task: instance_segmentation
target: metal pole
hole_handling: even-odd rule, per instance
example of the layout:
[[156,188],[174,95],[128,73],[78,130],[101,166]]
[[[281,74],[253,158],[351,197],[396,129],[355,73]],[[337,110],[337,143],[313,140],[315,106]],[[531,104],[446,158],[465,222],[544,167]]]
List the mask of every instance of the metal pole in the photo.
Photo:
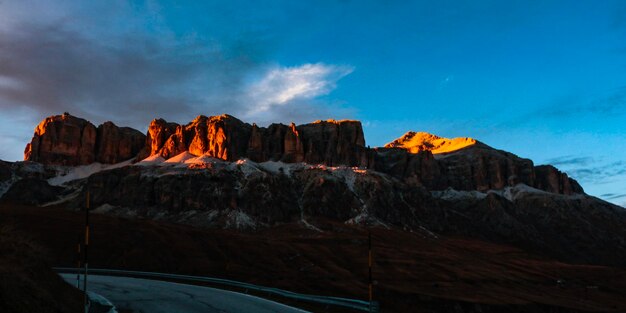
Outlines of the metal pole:
[[86,199],[85,217],[85,221],[84,256],[84,279],[83,283],[84,293],[84,303],[85,313],[88,313],[89,307],[89,302],[87,294],[87,287],[88,265],[88,257],[89,235],[89,219],[90,199],[90,195],[89,190],[87,190]]
[[76,278],[77,282],[77,289],[80,289],[80,278],[81,260],[81,248],[80,237],[77,246],[77,254],[76,258],[77,266],[77,274]]
[[369,275],[368,279],[369,285],[369,298],[368,296],[370,307],[370,312],[372,312],[372,304],[373,294],[372,285],[372,246],[371,231],[368,230],[368,261]]

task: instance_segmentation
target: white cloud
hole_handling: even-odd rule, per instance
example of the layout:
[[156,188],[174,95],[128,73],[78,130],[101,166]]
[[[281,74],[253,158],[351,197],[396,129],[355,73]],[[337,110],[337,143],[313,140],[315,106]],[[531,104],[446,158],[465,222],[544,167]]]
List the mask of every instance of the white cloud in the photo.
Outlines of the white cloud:
[[270,114],[273,109],[290,105],[295,105],[304,100],[311,100],[330,93],[337,87],[337,81],[349,74],[353,71],[353,67],[348,66],[330,65],[319,63],[314,64],[306,64],[294,67],[285,67],[277,66],[269,69],[261,79],[249,86],[244,97],[254,106],[246,113],[247,117],[257,118],[264,115]]

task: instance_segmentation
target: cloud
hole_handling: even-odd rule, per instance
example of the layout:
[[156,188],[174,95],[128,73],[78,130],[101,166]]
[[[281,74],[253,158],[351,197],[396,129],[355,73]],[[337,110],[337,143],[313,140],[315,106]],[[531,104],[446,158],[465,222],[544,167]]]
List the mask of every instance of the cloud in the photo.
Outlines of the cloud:
[[300,66],[288,67],[277,66],[268,70],[259,81],[252,84],[248,87],[244,96],[250,103],[254,103],[255,107],[251,110],[247,112],[246,117],[265,120],[275,115],[275,110],[289,106],[303,106],[305,102],[309,102],[317,97],[327,95],[337,87],[337,81],[352,72],[353,68],[349,66],[345,66],[329,65],[321,63],[314,64],[305,64]]
[[[32,135],[32,128],[45,116],[66,112],[99,123],[110,119],[118,124],[144,130],[152,118],[160,117],[183,124],[199,114],[212,115],[226,113],[252,121],[309,121],[322,117],[345,117],[352,114],[352,110],[331,99],[317,99],[335,90],[338,80],[352,72],[352,67],[318,63],[289,67],[270,65],[268,60],[274,45],[256,30],[231,31],[228,35],[219,29],[214,33],[202,33],[177,31],[169,27],[158,6],[133,4],[123,1],[113,1],[104,6],[77,4],[56,6],[44,3],[36,5],[0,2],[0,122],[0,133],[13,135],[11,142],[21,142],[18,149],[0,152],[0,159],[16,159]],[[30,131],[25,132],[10,120],[17,115]]]
[[210,100],[214,110],[240,91],[241,82],[245,76],[255,65],[237,56],[231,56],[227,48],[218,48],[206,42],[190,39],[159,39],[139,34],[133,35],[112,47],[90,39],[80,33],[66,29],[61,25],[22,25],[17,31],[0,33],[0,75],[3,79],[0,85],[0,108],[5,109],[26,106],[46,114],[68,111],[87,118],[99,120],[108,117],[118,117],[119,122],[136,125],[152,118],[156,114],[177,119],[202,108]]
[[585,166],[581,167],[577,164],[573,167],[564,169],[570,177],[572,177],[582,182],[597,184],[609,183],[615,180],[619,176],[626,175],[626,162],[622,161],[615,161],[617,162],[605,163],[599,163],[591,162],[595,166]]
[[617,199],[624,198],[626,197],[626,194],[619,194],[611,193],[608,193],[600,195],[601,198],[608,200],[613,200]]
[[547,163],[552,165],[556,167],[566,165],[573,165],[584,166],[592,162],[593,162],[593,158],[589,157],[581,157],[567,156],[564,156],[560,157],[554,158],[547,160]]
[[497,124],[497,127],[509,128],[512,126],[521,126],[526,124],[539,122],[543,123],[548,122],[552,122],[561,123],[566,121],[579,125],[579,118],[600,120],[610,118],[612,119],[626,116],[626,86],[613,89],[605,91],[603,95],[597,95],[593,96],[574,93],[565,95],[552,100],[538,107]]

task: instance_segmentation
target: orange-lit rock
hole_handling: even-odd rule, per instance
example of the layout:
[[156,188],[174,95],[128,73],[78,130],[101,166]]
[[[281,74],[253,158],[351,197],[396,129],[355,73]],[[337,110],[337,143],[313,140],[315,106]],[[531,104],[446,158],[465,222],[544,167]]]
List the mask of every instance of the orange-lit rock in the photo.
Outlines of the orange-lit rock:
[[36,128],[32,141],[26,146],[24,159],[51,165],[83,165],[95,162],[108,163],[117,163],[135,157],[145,144],[145,135],[131,128],[124,127],[120,128],[111,122],[107,122],[96,128],[92,123],[66,113],[62,115],[51,116],[43,120]]
[[401,148],[413,153],[417,153],[421,151],[430,151],[434,154],[453,152],[478,143],[475,139],[464,137],[450,139],[441,137],[425,132],[417,132],[409,131],[401,137],[384,146],[388,148]]
[[206,155],[226,160],[235,160],[246,156],[252,126],[241,121],[229,115],[224,115],[208,117],[201,115],[186,125],[180,125],[173,123],[168,123],[161,119],[153,121],[150,126],[147,146],[148,144],[151,148],[150,156],[157,154],[167,158],[172,157],[182,152],[187,151],[195,155]]
[[367,152],[364,146],[364,138],[360,121],[321,121],[298,126],[294,124],[288,126],[281,124],[273,124],[266,128],[245,123],[229,115],[223,115],[207,117],[201,115],[188,124],[183,126],[165,122],[164,120],[155,120],[150,125],[147,145],[151,147],[151,155],[157,154],[167,158],[186,151],[196,155],[206,155],[225,160],[234,161],[245,157],[259,162],[271,160],[289,162],[304,162],[332,165],[367,166]]
[[25,150],[25,160],[38,162],[46,164],[65,165],[75,165],[88,164],[95,161],[96,129],[94,125],[83,119],[72,116],[66,113],[62,115],[51,116],[45,119],[35,128],[35,132],[30,144],[28,144]]
[[204,155],[230,161],[248,158],[256,162],[279,161],[290,163],[302,162],[335,166],[365,167],[391,175],[412,185],[421,186],[431,190],[442,190],[446,189],[487,191],[500,189],[520,183],[546,191],[563,194],[582,193],[580,185],[553,167],[535,167],[532,161],[501,150],[494,149],[471,138],[448,139],[425,133],[410,132],[382,148],[366,148],[361,122],[349,120],[328,120],[299,125],[272,124],[267,127],[251,125],[229,115],[209,116],[199,116],[186,125],[169,123],[162,119],[156,119],[151,122],[146,137],[131,128],[119,128],[109,121],[96,129],[90,122],[66,114],[47,118],[37,127],[32,141],[25,149],[25,159],[48,164],[81,165],[97,161],[104,163],[115,163],[134,157],[143,158],[156,155],[167,159],[185,152],[198,156]]
[[552,167],[539,166],[535,167],[531,160],[519,157],[511,153],[492,148],[476,140],[469,138],[448,139],[425,133],[410,132],[388,144],[383,148],[377,148],[374,168],[379,171],[391,174],[396,177],[415,182],[432,190],[443,190],[450,187],[459,190],[473,190],[482,191],[495,190],[521,183],[543,190],[555,193],[566,194],[582,193],[583,189],[578,183]]
[[[146,146],[150,148],[148,155],[160,154],[162,148],[168,140],[176,131],[178,124],[174,123],[169,123],[162,119],[155,119],[150,123],[146,140]],[[168,154],[164,157],[169,157],[169,151]]]

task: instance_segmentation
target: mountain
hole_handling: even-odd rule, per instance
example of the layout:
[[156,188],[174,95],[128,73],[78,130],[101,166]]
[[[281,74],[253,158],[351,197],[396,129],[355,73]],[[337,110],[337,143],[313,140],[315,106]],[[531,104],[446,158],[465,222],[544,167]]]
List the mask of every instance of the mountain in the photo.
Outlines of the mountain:
[[382,148],[366,148],[361,122],[346,120],[340,121],[330,120],[301,125],[272,124],[267,128],[245,123],[230,115],[210,116],[199,116],[186,125],[170,123],[162,119],[156,119],[151,122],[145,137],[137,131],[107,122],[97,128],[83,119],[64,114],[47,118],[37,126],[32,142],[26,146],[25,160],[38,162],[48,165],[86,165],[95,162],[111,164],[135,157],[139,160],[151,156],[158,156],[168,159],[186,151],[197,156],[203,155],[232,162],[245,158],[255,162],[278,161],[289,163],[304,163],[366,168],[390,175],[401,180],[431,189],[442,190],[449,187],[459,190],[471,190],[486,191],[522,183],[538,189],[561,194],[575,194],[584,192],[579,184],[551,166],[534,167],[532,160],[520,158],[510,153],[494,149],[469,138],[450,140],[427,134],[410,132]]
[[45,119],[36,127],[31,143],[27,144],[24,154],[24,159],[45,164],[64,165],[83,165],[95,162],[108,163],[117,163],[135,157],[145,145],[145,135],[134,129],[126,127],[118,127],[110,121],[95,127],[91,122],[66,114],[51,116]]
[[435,154],[447,153],[456,151],[466,147],[479,144],[484,145],[472,138],[467,137],[450,139],[437,136],[430,133],[409,131],[399,138],[385,145],[386,148],[401,148],[413,153],[417,153],[421,151],[429,151]]
[[[146,219],[232,233],[259,233],[285,227],[291,227],[331,237],[342,232],[340,225],[357,229],[366,227],[415,234],[436,242],[442,238],[464,238],[514,247],[535,255],[568,263],[624,267],[626,263],[626,209],[585,194],[577,182],[551,165],[535,166],[532,161],[469,138],[446,139],[425,133],[410,132],[384,147],[369,148],[366,144],[360,122],[327,120],[301,125],[270,124],[267,128],[249,124],[229,115],[200,116],[184,126],[157,118],[151,122],[146,135],[108,122],[97,128],[85,120],[65,114],[47,118],[36,129],[23,162],[0,162],[0,203],[54,207],[76,210],[83,207],[89,190],[93,211],[100,214],[141,221]],[[397,242],[395,248],[401,250],[407,243]]]

